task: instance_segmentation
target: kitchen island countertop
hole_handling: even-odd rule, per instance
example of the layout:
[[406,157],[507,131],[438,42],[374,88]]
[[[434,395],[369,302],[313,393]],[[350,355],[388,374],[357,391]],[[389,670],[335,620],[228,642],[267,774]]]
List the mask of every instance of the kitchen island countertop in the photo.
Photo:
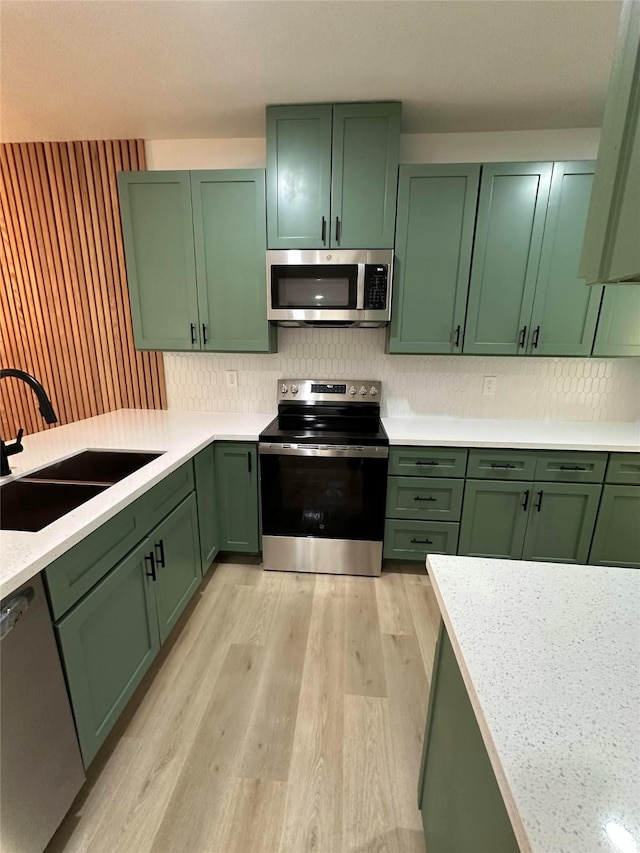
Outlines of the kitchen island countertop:
[[640,574],[639,570],[444,556],[428,557],[427,566],[446,628],[520,849],[537,853],[562,853],[636,850],[640,844],[640,678]]

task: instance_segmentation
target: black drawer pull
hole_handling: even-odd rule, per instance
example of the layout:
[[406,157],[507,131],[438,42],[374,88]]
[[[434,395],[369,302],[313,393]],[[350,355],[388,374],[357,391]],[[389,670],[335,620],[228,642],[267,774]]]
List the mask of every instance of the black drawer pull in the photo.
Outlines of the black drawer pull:
[[458,348],[460,344],[461,325],[457,325],[454,335],[454,345],[453,343],[454,348]]
[[323,215],[322,219],[321,232],[321,240],[323,244],[326,243],[326,219]]
[[587,470],[585,466],[573,465],[574,466],[561,465],[559,466],[560,470],[573,471],[583,471]]
[[411,539],[411,544],[426,544],[430,545],[433,544],[431,540],[425,539],[426,540],[421,540],[414,538]]
[[190,324],[191,334],[191,343],[194,344],[196,343],[196,325],[193,323]]
[[516,466],[510,463],[491,463],[490,467],[493,469],[514,469],[517,467]]
[[543,496],[543,492],[542,490],[538,492],[538,499],[535,505],[536,510],[539,512],[541,511],[542,500]]
[[203,344],[207,345],[205,344],[208,342],[207,335],[207,327],[205,323],[202,323]]
[[437,461],[433,460],[429,460],[425,461],[421,460],[418,460],[414,463],[417,465],[436,466],[440,464]]
[[532,340],[532,348],[537,348],[538,346],[540,331],[540,325],[538,325],[534,331],[533,333]]
[[520,330],[518,344],[519,348],[523,348],[525,346],[527,327],[526,325]]
[[340,242],[340,237],[341,229],[340,227],[341,225],[339,217],[336,216],[335,236],[336,242],[339,246]]
[[528,507],[529,498],[530,492],[531,491],[527,489],[524,493],[523,500],[521,504],[522,507],[524,511],[526,511]]
[[[162,538],[160,541],[156,543],[154,547],[156,563],[159,568],[164,568],[166,564],[165,565],[165,560],[164,543]],[[158,555],[158,549],[160,553]]]
[[414,499],[416,501],[434,502],[437,500],[435,497],[429,496],[427,497],[415,496]]
[[156,568],[154,556],[153,551],[148,554],[144,556],[145,562],[149,562],[151,570],[146,572],[147,576],[152,578],[154,582],[157,580],[156,572]]
[[248,473],[251,474],[252,470],[252,462],[251,451],[248,451],[247,453]]

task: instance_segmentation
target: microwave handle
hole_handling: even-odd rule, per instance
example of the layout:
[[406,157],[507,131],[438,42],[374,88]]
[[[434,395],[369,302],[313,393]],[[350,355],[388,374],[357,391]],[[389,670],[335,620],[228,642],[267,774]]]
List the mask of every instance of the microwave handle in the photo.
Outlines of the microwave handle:
[[356,308],[357,309],[364,309],[365,281],[365,263],[358,263],[357,278]]

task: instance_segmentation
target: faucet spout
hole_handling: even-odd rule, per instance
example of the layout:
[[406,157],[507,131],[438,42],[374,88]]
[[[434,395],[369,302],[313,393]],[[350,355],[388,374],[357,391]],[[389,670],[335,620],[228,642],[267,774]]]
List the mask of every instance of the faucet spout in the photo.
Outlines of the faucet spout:
[[[39,403],[39,410],[46,423],[53,424],[58,420],[50,400],[40,382],[33,376],[21,370],[13,368],[0,369],[0,379],[13,377],[24,381],[35,393]],[[24,430],[20,429],[15,443],[8,445],[0,438],[0,476],[5,476],[11,473],[8,461],[8,456],[21,452],[23,449],[21,441]]]

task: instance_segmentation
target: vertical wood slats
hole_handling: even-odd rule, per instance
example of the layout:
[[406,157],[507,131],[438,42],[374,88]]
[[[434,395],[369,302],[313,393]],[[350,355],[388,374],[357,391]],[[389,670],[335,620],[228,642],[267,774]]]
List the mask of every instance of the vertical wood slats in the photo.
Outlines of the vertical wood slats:
[[[46,389],[62,424],[121,408],[167,408],[162,354],[134,350],[116,181],[116,171],[145,169],[144,144],[141,140],[63,142],[0,144],[0,314],[0,367],[17,367],[35,375]],[[29,434],[46,428],[33,393],[21,382],[7,378],[0,383],[0,428],[3,439],[10,440],[21,426]]]

